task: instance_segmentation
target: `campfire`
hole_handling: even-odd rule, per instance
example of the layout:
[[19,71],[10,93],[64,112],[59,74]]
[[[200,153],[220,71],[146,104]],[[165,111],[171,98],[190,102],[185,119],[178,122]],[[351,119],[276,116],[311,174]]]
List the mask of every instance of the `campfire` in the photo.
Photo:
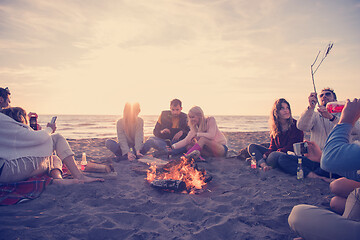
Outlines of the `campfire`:
[[147,172],[147,181],[154,187],[162,190],[176,192],[174,191],[186,193],[193,194],[198,192],[202,189],[204,189],[205,185],[213,178],[206,175],[205,169],[199,170],[193,158],[187,158],[183,155],[179,160],[175,160],[170,162],[162,167],[163,168],[158,169],[156,165],[151,165]]

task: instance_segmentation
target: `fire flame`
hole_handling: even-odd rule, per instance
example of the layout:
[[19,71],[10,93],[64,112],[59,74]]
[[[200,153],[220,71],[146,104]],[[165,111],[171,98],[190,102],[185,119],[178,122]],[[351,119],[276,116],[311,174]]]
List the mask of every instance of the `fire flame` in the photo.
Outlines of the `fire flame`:
[[191,194],[195,194],[196,190],[202,189],[206,185],[205,178],[206,173],[205,170],[199,171],[201,170],[196,169],[195,164],[193,159],[189,159],[183,156],[182,155],[181,160],[178,164],[170,165],[169,169],[165,167],[163,172],[157,171],[156,165],[151,164],[147,172],[147,181],[150,183],[156,179],[166,179],[179,180],[183,181],[186,185],[187,191]]

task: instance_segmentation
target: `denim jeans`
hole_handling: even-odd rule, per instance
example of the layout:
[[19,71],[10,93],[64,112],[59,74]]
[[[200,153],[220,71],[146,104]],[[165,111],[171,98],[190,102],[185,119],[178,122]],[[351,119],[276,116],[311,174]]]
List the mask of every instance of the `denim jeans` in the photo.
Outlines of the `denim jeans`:
[[[127,160],[127,153],[123,154],[120,147],[119,143],[111,139],[107,139],[105,143],[106,148],[108,149],[116,155],[119,160]],[[135,152],[134,154],[136,154]]]
[[278,166],[278,160],[280,156],[285,155],[286,155],[286,153],[275,151],[270,153],[266,160],[263,159],[263,154],[269,150],[269,149],[261,145],[255,144],[250,144],[248,147],[248,151],[251,157],[252,153],[255,153],[255,157],[258,165],[265,162],[265,163],[273,168],[279,167]]
[[280,169],[286,173],[296,176],[297,175],[298,159],[299,158],[303,159],[302,160],[302,168],[304,173],[304,177],[306,177],[310,172],[314,172],[319,175],[318,172],[324,171],[320,169],[320,163],[316,162],[314,162],[305,157],[301,157],[292,155],[285,155],[280,157],[278,162],[279,166]]
[[[297,173],[298,160],[299,156],[289,155],[285,155],[280,157],[278,161],[279,167],[282,170],[287,173],[295,176]],[[302,166],[305,178],[309,174],[307,173],[313,172],[318,175],[321,176],[329,178],[330,176],[329,172],[326,171],[320,168],[320,163],[311,161],[311,160],[305,157],[301,157],[302,159]],[[341,177],[340,175],[336,174],[333,173],[331,177],[336,179]]]
[[[152,136],[154,137],[150,137],[144,144],[140,152],[143,154],[145,154],[152,148],[153,148],[159,151],[166,151],[167,149],[167,145],[165,140],[157,137]],[[176,155],[181,154],[186,152],[186,147],[182,147],[184,148],[174,149],[172,151],[172,155]],[[172,141],[171,144],[178,142],[179,141]]]

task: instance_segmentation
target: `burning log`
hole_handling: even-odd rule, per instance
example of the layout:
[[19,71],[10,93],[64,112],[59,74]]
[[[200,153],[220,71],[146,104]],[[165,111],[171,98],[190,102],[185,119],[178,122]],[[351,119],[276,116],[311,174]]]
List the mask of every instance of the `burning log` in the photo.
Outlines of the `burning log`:
[[199,169],[193,158],[187,158],[183,155],[179,160],[175,160],[170,162],[159,169],[156,168],[156,165],[151,165],[147,173],[147,179],[150,184],[155,188],[164,190],[169,191],[187,192],[193,194],[197,191],[203,188],[212,178],[211,176],[207,176],[205,169]]
[[186,186],[185,182],[181,181],[181,180],[163,179],[152,180],[151,185],[152,187],[157,188],[163,190],[170,190],[178,192],[182,192],[182,191],[186,190]]

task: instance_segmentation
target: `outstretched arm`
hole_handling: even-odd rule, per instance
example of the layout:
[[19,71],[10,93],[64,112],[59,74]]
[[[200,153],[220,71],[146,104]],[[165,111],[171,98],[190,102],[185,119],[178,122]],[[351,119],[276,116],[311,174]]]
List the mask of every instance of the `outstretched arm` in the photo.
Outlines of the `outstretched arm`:
[[329,171],[338,172],[343,175],[341,172],[352,171],[356,171],[360,169],[360,163],[359,159],[360,153],[360,145],[356,144],[350,144],[349,139],[351,130],[355,123],[360,117],[360,102],[358,99],[354,99],[351,103],[348,99],[343,110],[339,123],[332,131],[329,135],[323,153],[321,161],[321,167]]

